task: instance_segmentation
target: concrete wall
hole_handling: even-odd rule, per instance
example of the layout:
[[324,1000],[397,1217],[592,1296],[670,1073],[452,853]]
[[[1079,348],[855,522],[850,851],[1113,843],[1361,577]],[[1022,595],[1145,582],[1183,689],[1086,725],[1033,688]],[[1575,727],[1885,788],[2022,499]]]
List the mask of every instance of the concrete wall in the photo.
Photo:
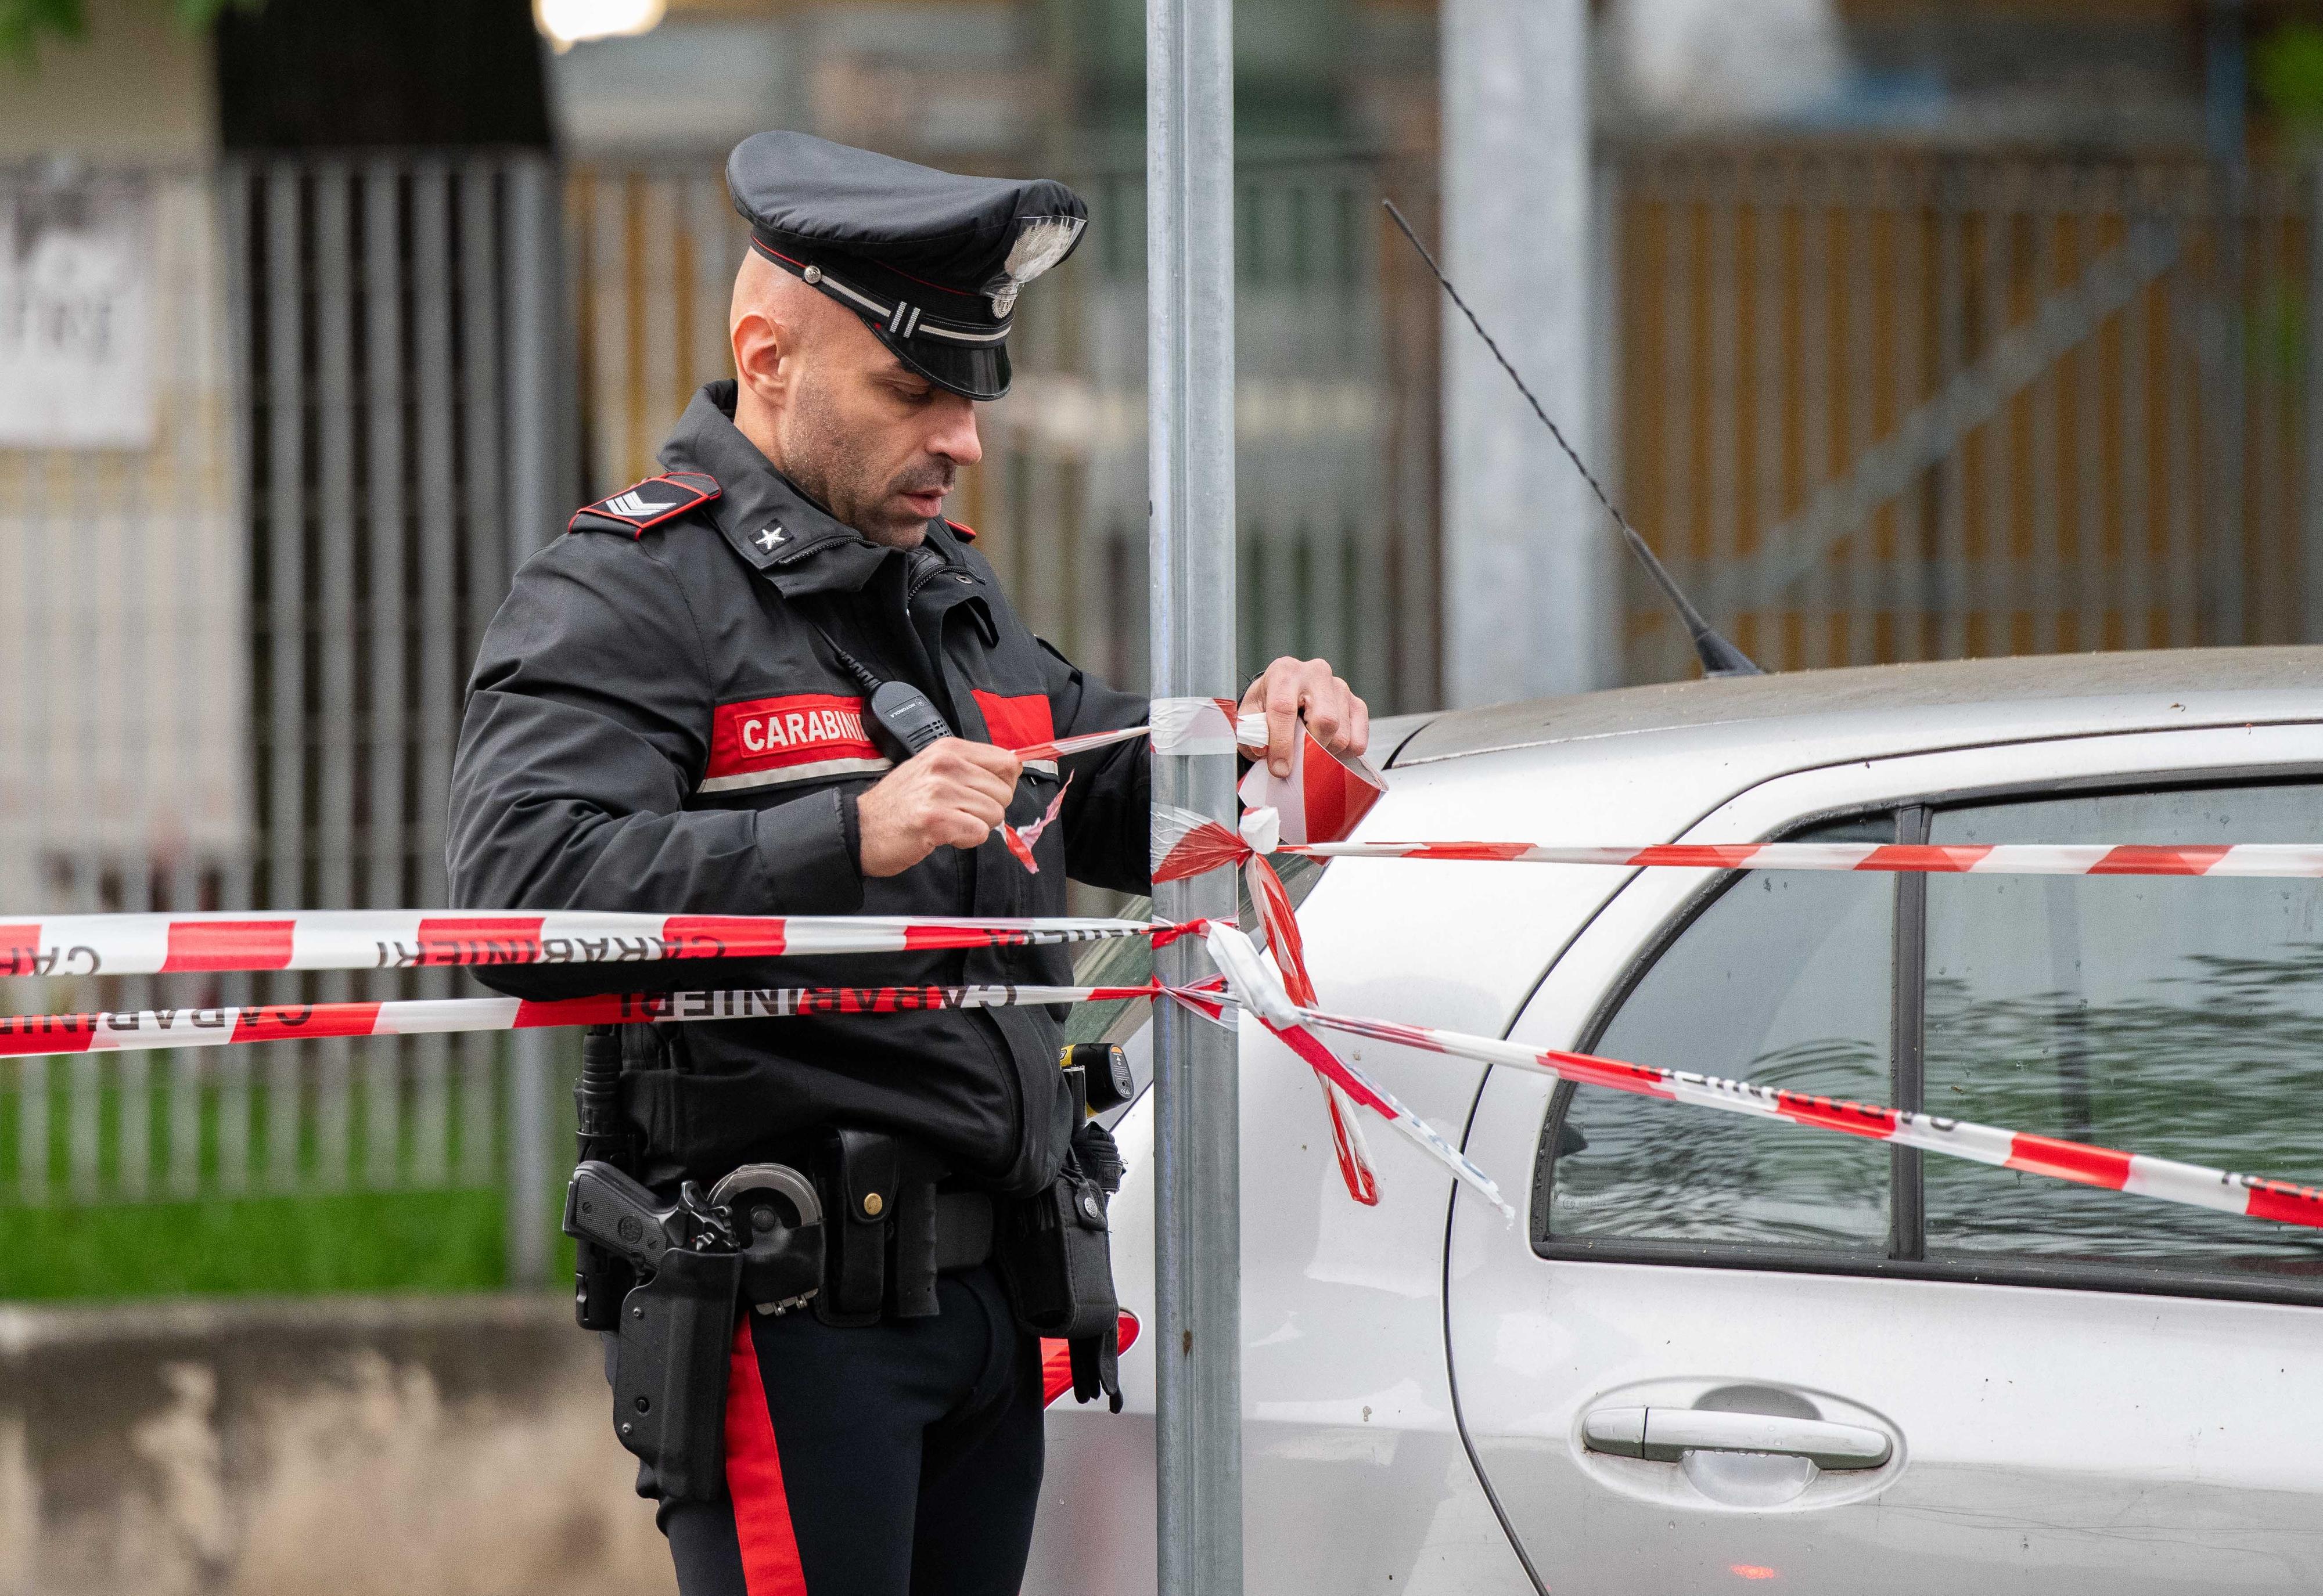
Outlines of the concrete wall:
[[575,1329],[564,1299],[529,1297],[172,1305],[51,1310],[0,1308],[0,1596],[279,1596],[324,1591],[337,1596],[648,1596],[673,1589],[669,1561],[648,1504],[633,1496],[634,1462],[613,1442],[597,1340]]

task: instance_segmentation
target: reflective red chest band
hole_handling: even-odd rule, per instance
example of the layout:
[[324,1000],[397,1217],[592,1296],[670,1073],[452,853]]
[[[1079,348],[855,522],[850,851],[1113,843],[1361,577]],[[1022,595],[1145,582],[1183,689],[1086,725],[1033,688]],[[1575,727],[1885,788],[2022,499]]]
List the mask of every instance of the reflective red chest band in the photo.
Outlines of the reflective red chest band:
[[[987,723],[990,741],[998,747],[1034,750],[1052,741],[1055,736],[1051,701],[1044,693],[1006,695],[973,688],[970,693]],[[1039,757],[1038,752],[1027,752],[1019,757]]]

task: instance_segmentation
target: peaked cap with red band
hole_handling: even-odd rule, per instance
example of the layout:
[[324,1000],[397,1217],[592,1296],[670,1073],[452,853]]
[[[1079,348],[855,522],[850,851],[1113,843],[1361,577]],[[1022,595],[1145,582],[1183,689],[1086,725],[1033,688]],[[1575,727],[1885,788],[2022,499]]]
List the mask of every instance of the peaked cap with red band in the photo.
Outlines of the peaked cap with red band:
[[978,401],[1006,393],[1012,374],[1005,344],[1019,290],[1070,256],[1086,229],[1087,206],[1069,187],[1051,179],[1008,179],[961,176],[794,133],[768,131],[743,141],[730,154],[726,172],[735,207],[751,227],[754,251],[853,310],[904,366],[945,389]]

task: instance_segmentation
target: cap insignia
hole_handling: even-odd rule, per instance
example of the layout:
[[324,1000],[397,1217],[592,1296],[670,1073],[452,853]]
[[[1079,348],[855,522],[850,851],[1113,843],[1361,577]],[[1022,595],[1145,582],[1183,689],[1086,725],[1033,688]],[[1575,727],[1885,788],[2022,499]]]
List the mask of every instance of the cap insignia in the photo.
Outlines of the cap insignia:
[[1009,316],[1023,287],[1060,262],[1070,252],[1086,223],[1083,218],[1070,216],[1046,216],[1028,220],[1019,230],[999,274],[984,287],[996,319]]

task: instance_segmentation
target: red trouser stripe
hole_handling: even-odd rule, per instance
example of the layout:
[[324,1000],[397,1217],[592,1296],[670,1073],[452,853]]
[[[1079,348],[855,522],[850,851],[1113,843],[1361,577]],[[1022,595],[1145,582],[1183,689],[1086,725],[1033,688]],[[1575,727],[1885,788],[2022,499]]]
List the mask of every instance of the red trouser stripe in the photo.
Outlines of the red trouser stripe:
[[726,1470],[748,1596],[806,1596],[807,1589],[799,1555],[770,1414],[747,1313],[738,1326],[730,1362],[730,1382],[725,1420]]

